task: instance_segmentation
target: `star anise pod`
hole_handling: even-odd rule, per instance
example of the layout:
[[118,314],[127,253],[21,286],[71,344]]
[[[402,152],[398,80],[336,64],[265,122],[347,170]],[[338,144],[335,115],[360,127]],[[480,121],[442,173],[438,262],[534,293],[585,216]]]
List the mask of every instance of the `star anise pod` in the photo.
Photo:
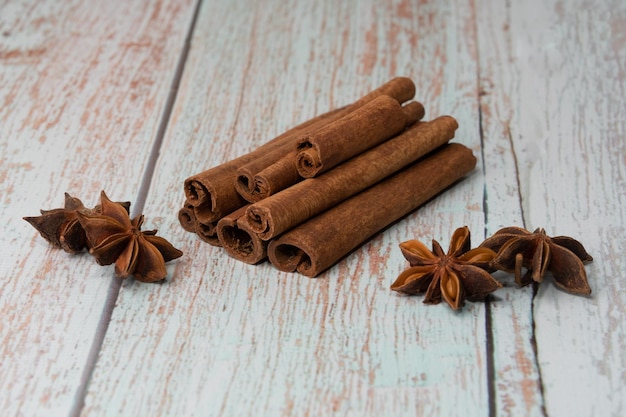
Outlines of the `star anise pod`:
[[166,240],[156,235],[157,230],[141,231],[141,227],[144,219],[143,215],[138,216],[131,220],[128,214],[120,205],[113,202],[102,191],[101,196],[101,213],[78,212],[78,219],[85,231],[91,254],[95,257],[98,264],[103,265],[115,264],[115,271],[118,276],[124,278],[132,275],[138,280],[144,282],[152,282],[159,281],[165,278],[167,274],[165,263],[182,255],[181,251],[175,248]]
[[[506,227],[498,231],[479,246],[497,251],[497,255],[491,263],[494,268],[510,272],[515,272],[515,280],[518,285],[524,286],[533,282],[542,282],[545,272],[551,270],[555,285],[566,292],[588,295],[592,292],[588,284],[584,264],[593,260],[580,242],[570,237],[565,236],[549,237],[543,228],[537,228],[534,232],[518,227]],[[522,268],[527,268],[526,272],[522,276]]]
[[420,241],[412,240],[400,244],[401,251],[411,266],[400,274],[390,289],[411,295],[425,293],[424,303],[431,304],[439,304],[442,298],[455,310],[460,308],[463,304],[465,299],[472,300],[482,299],[490,293],[501,287],[500,283],[493,278],[487,270],[495,252],[487,248],[481,248],[471,249],[470,232],[467,227],[460,227],[453,234],[447,255],[436,240],[432,240],[432,252]]
[[[87,209],[79,198],[73,197],[69,194],[65,192],[65,201],[64,208],[60,208],[49,210],[40,210],[41,216],[26,217],[22,218],[32,225],[40,234],[43,238],[55,247],[60,248],[69,253],[75,254],[80,252],[87,246],[87,241],[84,230],[78,220],[77,211],[92,211],[97,212],[101,209],[98,205],[93,209]],[[119,203],[128,211],[130,204],[129,202]]]

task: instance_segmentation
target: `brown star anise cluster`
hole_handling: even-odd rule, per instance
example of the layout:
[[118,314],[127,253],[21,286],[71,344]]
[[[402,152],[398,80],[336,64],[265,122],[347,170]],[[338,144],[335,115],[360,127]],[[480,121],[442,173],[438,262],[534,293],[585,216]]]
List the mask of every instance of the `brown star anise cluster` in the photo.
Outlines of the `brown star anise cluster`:
[[467,227],[458,228],[454,233],[447,254],[436,240],[432,240],[432,251],[419,241],[413,240],[401,243],[400,247],[405,258],[409,261],[410,267],[400,274],[390,289],[412,295],[425,293],[424,302],[428,304],[439,304],[443,298],[452,309],[459,309],[463,304],[465,299],[474,300],[481,299],[502,286],[489,274],[490,263],[496,254],[493,250],[486,248],[471,249],[470,232]]
[[78,198],[65,194],[65,207],[51,210],[41,210],[41,216],[23,218],[37,229],[43,238],[53,245],[73,254],[78,253],[87,248],[101,266],[115,263],[116,274],[123,278],[133,275],[137,280],[144,282],[156,282],[164,279],[167,275],[165,263],[182,255],[181,251],[175,248],[166,240],[156,235],[157,230],[141,231],[144,216],[141,215],[131,220],[129,216],[130,203],[112,202],[102,190],[101,195],[101,203],[92,209],[86,208]]
[[[78,220],[77,211],[101,213],[101,204],[91,209],[86,208],[80,199],[73,197],[69,194],[65,192],[65,201],[64,208],[60,208],[49,210],[40,210],[41,216],[25,217],[23,218],[39,231],[40,235],[47,241],[55,247],[60,248],[69,253],[74,254],[78,253],[85,249],[87,245],[86,235]],[[128,213],[130,206],[130,202],[119,202],[118,204],[122,206]]]
[[[496,270],[514,272],[516,283],[522,287],[532,282],[541,282],[546,271],[550,271],[558,288],[571,293],[587,295],[591,293],[583,263],[592,261],[592,257],[586,251],[581,243],[572,238],[564,236],[548,237],[543,229],[539,228],[533,232],[517,227],[503,228],[487,239],[477,248],[471,249],[469,228],[463,227],[454,231],[448,252],[444,253],[439,243],[433,240],[431,251],[423,244],[415,240],[400,243],[401,251],[411,266],[401,273],[392,285],[390,289],[412,295],[425,293],[424,303],[437,304],[443,299],[455,310],[461,307],[465,299],[472,300],[481,299],[502,286],[489,274]],[[522,275],[522,268],[526,268],[526,272]]]
[[[525,286],[534,281],[538,283],[542,282],[545,272],[551,271],[555,285],[564,291],[576,294],[588,295],[592,292],[588,284],[584,264],[593,260],[581,243],[571,237],[563,236],[551,237],[547,236],[544,229],[538,227],[534,232],[518,227],[508,227],[498,230],[494,235],[483,242],[480,247],[489,248],[498,252],[492,263],[493,268],[515,273],[515,280],[518,285]],[[522,268],[526,268],[526,272],[522,276]]]

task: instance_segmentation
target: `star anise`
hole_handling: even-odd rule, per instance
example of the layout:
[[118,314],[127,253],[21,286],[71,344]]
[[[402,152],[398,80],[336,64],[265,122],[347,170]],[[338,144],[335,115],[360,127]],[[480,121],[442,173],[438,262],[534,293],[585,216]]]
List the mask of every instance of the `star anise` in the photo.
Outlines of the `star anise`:
[[159,281],[165,278],[167,274],[165,263],[182,255],[181,251],[175,248],[166,240],[156,235],[157,230],[141,231],[141,227],[144,219],[143,215],[138,216],[131,220],[128,214],[120,205],[113,202],[102,191],[101,196],[101,213],[78,212],[78,219],[85,231],[91,254],[95,257],[98,264],[103,265],[115,264],[115,271],[118,276],[124,278],[132,275],[138,280],[144,282],[152,282]]
[[[498,231],[479,246],[497,251],[497,255],[491,263],[494,268],[510,272],[515,272],[515,280],[518,285],[524,286],[533,282],[542,282],[545,272],[551,270],[555,285],[566,292],[588,295],[592,292],[588,284],[584,264],[593,260],[581,243],[570,237],[564,236],[548,237],[544,229],[538,227],[534,232],[518,227],[506,227]],[[527,268],[526,272],[522,276],[522,268]]]
[[[32,225],[40,234],[43,238],[55,247],[60,248],[69,253],[75,254],[80,252],[86,247],[87,242],[84,230],[78,220],[77,211],[88,211],[99,212],[101,206],[97,206],[93,209],[87,209],[79,198],[73,197],[69,194],[65,192],[65,201],[64,208],[60,208],[49,210],[40,210],[41,216],[26,217],[22,218]],[[119,203],[128,211],[130,204],[129,202]]]
[[401,251],[411,266],[400,274],[390,289],[411,295],[425,293],[424,303],[431,304],[439,304],[442,298],[455,310],[460,308],[463,304],[465,299],[472,300],[482,299],[490,293],[501,287],[500,283],[493,278],[487,271],[495,252],[487,248],[481,248],[471,249],[470,232],[467,227],[461,227],[454,231],[447,255],[436,240],[432,240],[432,252],[420,241],[412,240],[400,244]]

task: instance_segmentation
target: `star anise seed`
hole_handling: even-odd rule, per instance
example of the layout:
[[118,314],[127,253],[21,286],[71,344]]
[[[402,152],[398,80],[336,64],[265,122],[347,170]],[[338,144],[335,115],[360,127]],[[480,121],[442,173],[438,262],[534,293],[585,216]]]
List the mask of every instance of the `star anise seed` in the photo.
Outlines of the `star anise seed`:
[[490,263],[496,253],[489,248],[481,248],[471,249],[470,230],[465,226],[457,229],[453,234],[447,255],[436,240],[432,240],[432,252],[424,244],[416,240],[411,240],[400,244],[401,251],[411,266],[401,273],[391,287],[392,290],[412,295],[425,293],[424,303],[431,304],[441,303],[442,297],[452,309],[458,310],[463,304],[465,299],[474,301],[481,299],[502,286],[489,273]]
[[[87,245],[85,233],[77,218],[77,211],[89,211],[83,204],[81,200],[65,192],[65,199],[64,208],[60,208],[49,210],[40,210],[41,216],[24,217],[23,219],[32,225],[40,234],[45,240],[55,247],[60,248],[69,253],[74,254],[81,252]],[[130,204],[129,202],[120,203],[128,211]],[[101,208],[97,205],[92,211],[98,212]]]
[[182,255],[181,251],[175,248],[166,240],[161,237],[156,236],[156,230],[140,231],[144,219],[143,214],[131,220],[127,212],[119,204],[113,203],[102,191],[101,196],[101,213],[78,212],[78,219],[85,231],[91,254],[95,257],[98,264],[103,265],[115,264],[115,271],[118,276],[124,278],[132,275],[138,280],[144,282],[152,282],[159,281],[165,278],[167,274],[165,263]]
[[[498,230],[494,235],[483,242],[479,247],[490,248],[498,253],[492,262],[492,266],[497,269],[515,273],[515,280],[518,285],[525,286],[533,282],[542,282],[545,272],[551,270],[555,285],[566,292],[587,295],[591,293],[591,289],[588,284],[584,263],[590,262],[594,259],[587,252],[581,243],[570,237],[564,236],[548,237],[544,229],[538,227],[534,232],[518,227],[508,227]],[[526,268],[526,272],[522,275],[522,268]]]

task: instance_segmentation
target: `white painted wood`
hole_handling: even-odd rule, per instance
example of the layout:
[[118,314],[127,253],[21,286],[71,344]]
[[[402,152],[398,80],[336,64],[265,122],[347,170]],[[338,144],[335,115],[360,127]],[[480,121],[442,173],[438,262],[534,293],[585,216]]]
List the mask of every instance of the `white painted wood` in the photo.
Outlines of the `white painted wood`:
[[[626,75],[626,5],[619,1],[438,2],[386,1],[203,1],[191,48],[145,207],[146,223],[186,252],[184,257],[167,265],[171,279],[160,285],[124,281],[88,390],[82,416],[399,415],[539,415],[560,416],[623,415],[625,406],[624,286],[626,142]],[[5,224],[0,239],[0,407],[4,416],[65,416],[81,409],[82,381],[107,296],[113,269],[98,267],[88,255],[74,257],[52,249],[20,218],[61,204],[64,190],[80,196],[91,206],[103,187],[115,199],[136,199],[193,11],[192,2],[48,2],[23,0],[0,4],[0,215]],[[377,236],[318,279],[280,273],[268,265],[248,266],[183,231],[175,216],[183,201],[182,181],[188,176],[244,153],[306,118],[349,102],[397,74],[415,78],[429,118],[450,113],[461,123],[456,140],[471,147],[480,159],[476,172],[456,187]],[[516,224],[580,238],[595,259],[587,268],[593,293],[589,299],[561,293],[548,280],[534,297],[530,289],[517,289],[507,274],[496,275],[507,283],[487,304],[469,303],[457,314],[444,305],[424,306],[421,297],[404,297],[389,291],[389,285],[406,264],[396,245],[405,239],[437,240],[445,247],[454,228],[466,224],[472,229],[474,245],[502,226]]]
[[438,238],[445,247],[454,228],[468,223],[480,242],[483,226],[481,170],[443,196],[375,238],[317,280],[279,272],[268,265],[248,266],[229,258],[223,251],[205,244],[179,227],[175,214],[183,201],[182,184],[185,177],[242,153],[308,117],[349,102],[393,76],[409,75],[418,83],[418,97],[426,104],[428,117],[451,113],[460,120],[459,141],[480,152],[473,11],[462,2],[448,5],[364,2],[227,2],[207,1],[202,7],[174,113],[163,146],[145,212],[149,219],[161,213],[155,225],[185,251],[185,257],[171,266],[172,279],[159,286],[127,282],[123,286],[87,397],[83,416],[248,415],[458,415],[459,410],[472,415],[488,414],[484,305],[469,303],[461,314],[451,312],[447,306],[424,306],[421,297],[402,297],[390,291],[389,286],[406,264],[397,246],[402,240]]
[[[506,180],[493,182],[493,192],[513,197],[509,188],[517,175],[523,217],[513,203],[494,209],[489,196],[489,224],[506,224],[509,216],[515,222],[524,222],[528,228],[545,227],[549,235],[568,235],[580,239],[595,259],[586,269],[593,292],[590,298],[572,296],[557,290],[549,281],[541,286],[533,305],[524,301],[513,303],[510,310],[494,309],[494,325],[497,398],[500,409],[520,414],[526,410],[535,414],[543,412],[536,394],[537,376],[541,377],[544,398],[543,411],[550,416],[623,415],[626,386],[624,375],[626,365],[624,337],[626,329],[623,318],[626,298],[623,278],[626,266],[622,255],[626,243],[622,233],[626,224],[624,210],[626,110],[624,106],[626,47],[625,39],[626,5],[618,1],[592,2],[538,2],[513,2],[494,11],[493,2],[483,2],[479,10],[484,14],[480,32],[481,76],[488,95],[483,97],[483,115],[487,128],[485,152],[491,147],[495,155],[503,155],[505,164],[493,160],[493,176],[503,175]],[[529,342],[523,335],[532,333],[530,314],[534,317],[538,358],[535,363],[531,360]],[[515,345],[505,342],[507,321],[517,332]]]
[[115,1],[99,2],[22,0],[0,4],[0,215],[3,225],[0,241],[0,312],[0,408],[4,416],[66,416],[73,408],[113,274],[112,268],[100,267],[86,254],[73,257],[59,250],[54,250],[20,217],[38,214],[38,210],[62,206],[64,191],[83,198],[86,205],[95,205],[101,189],[106,189],[111,197],[120,200],[134,200],[167,96],[193,5],[189,2]]
[[[516,158],[519,150],[512,138],[516,128],[513,116],[526,104],[516,101],[515,94],[519,88],[516,82],[517,66],[511,64],[513,44],[518,40],[510,28],[517,15],[512,15],[509,2],[480,1],[477,5],[476,16],[480,80],[479,91],[485,172],[485,202],[486,233],[490,235],[503,227],[515,225],[524,227]],[[533,292],[532,287],[518,288],[511,275],[499,272],[494,275],[503,282],[504,287],[493,295],[489,308],[492,343],[493,372],[492,379],[492,400],[498,415],[539,416],[543,414],[544,401],[536,355],[533,347],[534,337],[532,302]],[[532,106],[535,102],[530,100],[527,105]]]

